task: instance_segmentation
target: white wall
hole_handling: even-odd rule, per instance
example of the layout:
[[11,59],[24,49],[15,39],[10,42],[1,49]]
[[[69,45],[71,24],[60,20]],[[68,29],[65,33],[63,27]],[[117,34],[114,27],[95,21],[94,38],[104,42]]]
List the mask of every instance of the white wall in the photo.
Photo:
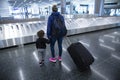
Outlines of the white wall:
[[10,14],[9,9],[9,4],[7,0],[0,0],[0,16],[3,17],[9,17]]

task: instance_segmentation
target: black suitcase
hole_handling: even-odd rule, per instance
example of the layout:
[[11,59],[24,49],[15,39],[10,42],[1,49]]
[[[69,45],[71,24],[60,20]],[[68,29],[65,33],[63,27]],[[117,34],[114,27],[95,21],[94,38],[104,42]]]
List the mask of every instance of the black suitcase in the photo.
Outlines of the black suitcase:
[[90,53],[84,46],[85,45],[83,45],[79,42],[75,42],[77,43],[72,43],[67,49],[67,50],[72,58],[74,62],[81,72],[82,71],[89,69],[91,64],[94,62],[94,58],[93,57]]

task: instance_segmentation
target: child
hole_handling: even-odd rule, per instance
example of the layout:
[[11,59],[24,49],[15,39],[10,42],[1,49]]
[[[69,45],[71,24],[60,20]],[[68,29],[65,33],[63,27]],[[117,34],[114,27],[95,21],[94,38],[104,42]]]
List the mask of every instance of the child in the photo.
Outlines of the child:
[[37,32],[38,39],[36,41],[36,47],[38,51],[38,55],[40,55],[40,59],[39,63],[41,66],[44,62],[45,55],[46,43],[48,44],[49,42],[49,40],[45,38],[44,39],[44,34],[45,34],[43,30],[41,30]]

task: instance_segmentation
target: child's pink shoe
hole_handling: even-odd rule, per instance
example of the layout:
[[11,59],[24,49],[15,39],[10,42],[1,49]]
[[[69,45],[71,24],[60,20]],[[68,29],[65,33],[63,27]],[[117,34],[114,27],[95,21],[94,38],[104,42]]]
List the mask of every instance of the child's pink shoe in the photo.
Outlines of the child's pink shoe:
[[56,62],[56,58],[49,58],[49,61],[54,62]]

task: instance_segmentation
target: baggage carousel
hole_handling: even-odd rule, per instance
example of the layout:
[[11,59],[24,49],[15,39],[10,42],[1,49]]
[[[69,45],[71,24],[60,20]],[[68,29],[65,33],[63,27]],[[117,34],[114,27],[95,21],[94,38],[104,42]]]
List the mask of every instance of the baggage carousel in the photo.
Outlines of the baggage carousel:
[[[35,41],[37,37],[36,35],[37,31],[41,30],[41,29],[45,31],[46,34],[47,24],[47,20],[42,21],[38,20],[40,21],[34,21],[14,23],[8,23],[0,24],[0,49],[5,48],[16,46],[24,46],[24,44],[27,44],[35,42]],[[88,18],[65,18],[65,20],[66,26],[68,31],[67,36],[83,33],[94,31],[106,29],[118,27],[120,26],[120,17],[92,17]],[[46,35],[45,36],[46,38]]]

